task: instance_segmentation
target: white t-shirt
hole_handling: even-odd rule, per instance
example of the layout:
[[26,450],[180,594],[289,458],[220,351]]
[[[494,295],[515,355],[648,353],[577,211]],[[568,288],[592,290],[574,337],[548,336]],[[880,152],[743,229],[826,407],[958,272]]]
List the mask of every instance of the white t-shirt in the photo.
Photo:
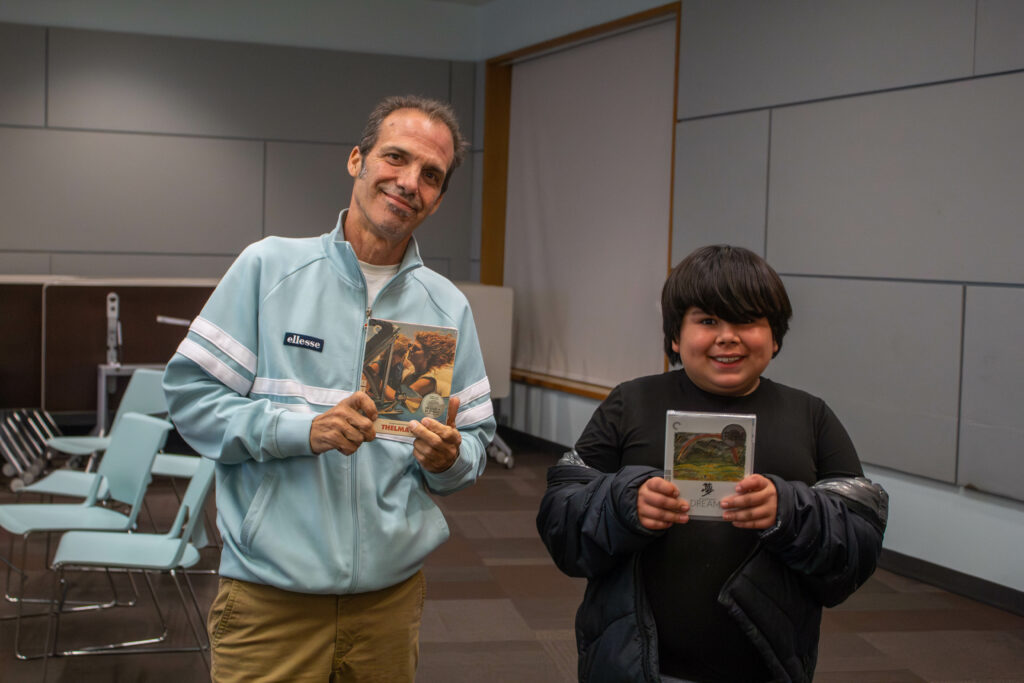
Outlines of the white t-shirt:
[[399,270],[400,264],[388,265],[375,265],[359,261],[359,265],[362,272],[367,283],[368,293],[368,302],[372,305],[377,295],[381,289]]

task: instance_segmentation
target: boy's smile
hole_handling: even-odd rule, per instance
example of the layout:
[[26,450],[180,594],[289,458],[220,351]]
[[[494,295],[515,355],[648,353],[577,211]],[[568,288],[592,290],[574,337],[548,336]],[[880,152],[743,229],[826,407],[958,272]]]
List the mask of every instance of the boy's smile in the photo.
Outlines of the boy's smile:
[[672,342],[672,349],[679,353],[686,373],[699,388],[714,394],[737,396],[749,394],[757,388],[760,376],[779,347],[774,341],[769,323],[764,316],[750,323],[729,323],[696,307],[689,307],[685,313],[678,340]]

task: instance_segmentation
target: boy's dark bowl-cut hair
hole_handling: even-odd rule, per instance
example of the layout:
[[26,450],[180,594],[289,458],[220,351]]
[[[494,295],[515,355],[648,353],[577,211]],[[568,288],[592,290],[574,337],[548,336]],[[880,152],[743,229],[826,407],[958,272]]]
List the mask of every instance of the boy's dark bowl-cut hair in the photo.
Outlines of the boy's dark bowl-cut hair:
[[780,350],[792,313],[791,304],[781,279],[776,272],[762,257],[743,247],[724,245],[699,247],[676,265],[667,278],[662,291],[662,308],[665,352],[672,364],[681,363],[680,354],[672,349],[672,343],[678,341],[685,313],[692,306],[731,323],[748,323],[763,317],[767,319],[775,342]]

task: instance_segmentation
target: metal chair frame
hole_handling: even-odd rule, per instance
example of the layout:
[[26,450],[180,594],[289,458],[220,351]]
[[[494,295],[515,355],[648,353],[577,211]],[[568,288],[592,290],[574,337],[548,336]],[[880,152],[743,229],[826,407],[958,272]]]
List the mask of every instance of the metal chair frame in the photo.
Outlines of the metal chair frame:
[[[106,654],[121,654],[163,652],[198,652],[209,668],[209,643],[200,633],[205,633],[204,618],[194,588],[186,570],[198,562],[200,554],[191,541],[196,525],[202,517],[202,510],[210,493],[214,476],[214,462],[204,459],[189,482],[171,530],[164,534],[119,534],[111,532],[86,531],[70,532],[63,537],[54,558],[55,574],[45,647],[41,654],[25,658],[43,658]],[[144,576],[160,622],[161,632],[157,635],[131,641],[59,650],[60,615],[67,612],[64,607],[69,589],[66,571],[116,568],[130,573],[141,572]],[[167,572],[171,577],[196,644],[192,647],[141,647],[164,642],[168,635],[167,623],[150,577],[154,572]],[[178,574],[184,577],[184,590]],[[191,608],[185,598],[188,592]]]
[[[134,528],[148,484],[151,478],[150,471],[156,452],[161,448],[172,425],[164,420],[137,414],[129,413],[124,416],[124,427],[108,452],[113,464],[122,463],[121,467],[112,467],[109,476],[94,479],[86,500],[80,504],[13,504],[0,506],[0,525],[11,534],[9,556],[14,557],[14,535],[20,535],[22,540],[20,589],[24,589],[28,542],[33,534],[85,529],[125,532]],[[20,606],[22,602],[51,602],[42,598],[29,598],[22,593],[16,596],[10,594],[12,562],[5,562],[7,569],[5,599],[19,604],[17,619],[25,616]],[[111,499],[131,507],[127,514],[100,505],[97,495],[102,481],[109,487]],[[115,588],[113,602],[87,603],[97,607],[118,605],[118,599]]]

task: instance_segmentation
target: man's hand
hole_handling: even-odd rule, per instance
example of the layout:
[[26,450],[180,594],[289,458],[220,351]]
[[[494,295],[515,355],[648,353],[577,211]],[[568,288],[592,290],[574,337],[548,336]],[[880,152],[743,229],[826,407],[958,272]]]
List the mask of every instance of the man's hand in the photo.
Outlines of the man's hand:
[[741,480],[736,486],[737,495],[722,498],[723,519],[732,522],[734,527],[748,529],[768,529],[776,523],[777,507],[777,491],[771,480],[759,474],[753,474]]
[[341,401],[332,408],[314,418],[310,432],[310,445],[313,453],[318,455],[330,449],[336,449],[346,455],[351,455],[363,442],[371,441],[376,437],[373,422],[377,416],[376,406],[366,393],[359,391]]
[[675,485],[661,477],[652,477],[644,482],[638,490],[637,509],[639,520],[642,526],[651,530],[661,530],[669,527],[676,523],[685,523],[689,521],[688,513],[689,507],[687,502],[679,498],[679,492]]
[[415,439],[413,453],[423,468],[434,473],[439,473],[448,469],[458,458],[462,437],[454,425],[460,402],[459,398],[450,398],[446,423],[443,424],[431,418],[425,418],[421,421],[412,420],[408,423]]

